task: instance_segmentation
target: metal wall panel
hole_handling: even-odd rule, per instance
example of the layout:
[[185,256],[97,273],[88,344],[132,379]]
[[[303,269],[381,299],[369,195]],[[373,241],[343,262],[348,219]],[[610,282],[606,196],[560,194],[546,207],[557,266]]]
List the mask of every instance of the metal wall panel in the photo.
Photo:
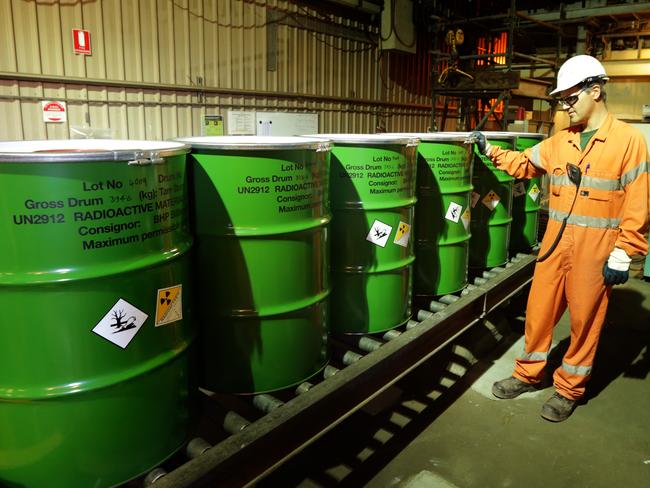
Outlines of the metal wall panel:
[[0,109],[0,127],[3,133],[0,139],[4,138],[11,140],[20,140],[24,138],[23,134],[22,125],[21,103],[17,97],[19,93],[18,83],[7,80],[0,80]]
[[14,22],[13,10],[11,3],[5,3],[0,9],[0,70],[4,71],[13,72],[17,71],[15,48],[16,50],[13,30]]
[[[347,19],[323,14],[287,0],[72,0],[9,0],[0,2],[0,118],[11,123],[0,124],[0,139],[48,139],[87,136],[141,139],[163,139],[200,134],[202,114],[226,114],[230,109],[264,111],[318,111],[321,132],[375,132],[378,128],[389,131],[426,130],[430,116],[428,92],[427,49],[413,55],[383,52],[359,35],[376,35],[378,29]],[[68,103],[67,123],[43,123],[41,100],[59,100]],[[72,32],[76,27],[91,31],[92,56],[74,55]],[[412,84],[416,71],[423,82]]]
[[608,82],[605,87],[607,94],[607,102],[609,110],[616,114],[621,118],[641,120],[642,116],[642,106],[648,103],[648,93],[650,93],[650,82],[646,76],[646,79],[641,78],[627,79],[618,79]]

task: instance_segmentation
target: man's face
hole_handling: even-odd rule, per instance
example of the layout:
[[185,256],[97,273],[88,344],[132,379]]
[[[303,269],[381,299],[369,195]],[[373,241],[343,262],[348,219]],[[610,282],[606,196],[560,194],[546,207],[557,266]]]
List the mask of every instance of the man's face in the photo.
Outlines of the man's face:
[[598,97],[600,88],[598,85],[586,86],[577,85],[569,89],[560,92],[558,99],[561,108],[567,111],[572,125],[586,122],[592,112],[595,105],[595,101]]

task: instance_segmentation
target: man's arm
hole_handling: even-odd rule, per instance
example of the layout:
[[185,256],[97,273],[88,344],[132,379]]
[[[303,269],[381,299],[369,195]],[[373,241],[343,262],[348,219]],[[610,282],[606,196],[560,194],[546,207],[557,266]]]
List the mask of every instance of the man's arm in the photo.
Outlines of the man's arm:
[[495,167],[507,173],[516,178],[530,179],[530,178],[541,175],[546,172],[543,153],[545,140],[536,145],[522,152],[505,149],[490,144],[483,133],[475,131],[469,136],[476,140],[477,149],[493,163]]
[[621,214],[620,231],[615,246],[624,251],[629,256],[640,254],[644,255],[648,254],[648,243],[647,238],[650,207],[650,179],[648,163],[648,151],[645,140],[641,134],[635,131],[625,152],[621,178],[621,185],[625,193],[625,198]]
[[625,283],[628,279],[631,256],[648,253],[648,245],[646,237],[648,230],[648,222],[650,210],[650,177],[648,170],[648,153],[644,138],[639,133],[633,133],[630,142],[625,151],[620,180],[622,188],[625,194],[619,227],[619,233],[614,247],[603,267],[604,284],[608,286]]

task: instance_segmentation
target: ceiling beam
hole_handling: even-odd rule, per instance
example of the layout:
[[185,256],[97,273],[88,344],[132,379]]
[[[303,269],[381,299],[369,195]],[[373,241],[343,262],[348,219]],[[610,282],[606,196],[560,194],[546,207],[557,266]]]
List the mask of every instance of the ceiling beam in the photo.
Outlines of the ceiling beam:
[[624,4],[596,7],[585,8],[565,9],[564,14],[564,18],[561,17],[560,11],[541,13],[535,13],[521,12],[534,20],[545,22],[553,22],[561,20],[570,20],[577,21],[591,17],[605,17],[609,16],[641,14],[650,15],[650,2],[646,1],[632,4]]

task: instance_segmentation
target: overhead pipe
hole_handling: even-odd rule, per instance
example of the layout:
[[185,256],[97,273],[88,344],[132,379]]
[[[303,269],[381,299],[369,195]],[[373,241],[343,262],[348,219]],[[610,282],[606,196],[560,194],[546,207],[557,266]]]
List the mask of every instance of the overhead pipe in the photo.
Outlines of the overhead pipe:
[[272,91],[249,90],[189,85],[170,84],[117,80],[63,76],[5,72],[0,72],[0,79],[48,83],[57,83],[74,85],[108,87],[127,89],[139,89],[196,93],[210,94],[233,97],[243,96],[250,97],[298,100],[331,103],[367,105],[397,108],[408,108],[426,110],[430,110],[430,106],[424,105],[366,99],[318,95],[303,93],[296,93]]
[[[376,115],[378,111],[371,108],[342,108],[303,106],[295,105],[287,106],[267,103],[250,106],[243,103],[221,103],[177,101],[173,102],[162,101],[132,100],[115,100],[82,98],[62,97],[56,97],[56,100],[72,104],[91,105],[97,106],[101,105],[116,106],[145,107],[189,107],[206,108],[210,107],[223,108],[243,108],[261,110],[273,110],[284,109],[295,112],[302,110],[312,111],[342,113],[365,114]],[[0,95],[0,100],[22,101],[29,102],[39,102],[45,99],[43,96],[20,95]],[[412,116],[414,112],[399,110],[391,110],[388,115],[401,115]],[[431,107],[427,106],[426,108],[418,109],[422,112],[430,113]]]
[[525,59],[538,62],[542,64],[551,65],[549,66],[555,67],[557,66],[556,62],[547,59],[518,52],[513,52],[514,57],[519,57]]
[[556,31],[561,34],[562,30],[559,26],[540,20],[534,18],[526,14],[522,11],[517,11],[516,14],[520,18],[534,23],[548,28]]

